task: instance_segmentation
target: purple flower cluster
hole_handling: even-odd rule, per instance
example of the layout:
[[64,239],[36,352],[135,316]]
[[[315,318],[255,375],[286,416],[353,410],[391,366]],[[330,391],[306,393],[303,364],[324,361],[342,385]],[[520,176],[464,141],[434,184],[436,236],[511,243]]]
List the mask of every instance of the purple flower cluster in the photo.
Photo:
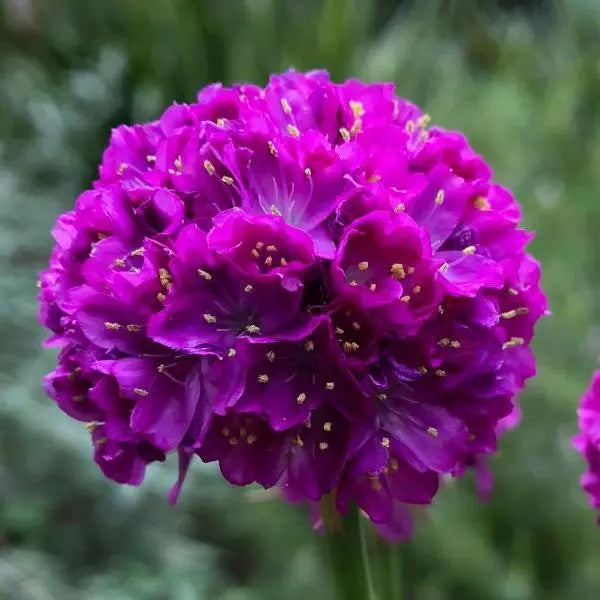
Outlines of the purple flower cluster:
[[523,250],[533,235],[518,228],[521,210],[509,191],[491,181],[491,170],[460,134],[429,126],[429,117],[394,93],[393,84],[332,83],[324,71],[273,76],[265,89],[252,85],[210,85],[199,92],[196,104],[171,106],[155,123],[115,128],[93,187],[79,196],[74,209],[58,218],[49,269],[41,274],[41,320],[53,333],[50,342],[62,348],[57,368],[46,379],[46,391],[69,416],[89,424],[95,459],[106,476],[121,483],[140,484],[147,464],[178,450],[181,474],[171,496],[176,499],[192,456],[218,462],[224,478],[236,485],[280,486],[288,499],[317,502],[327,495],[342,515],[354,501],[389,538],[407,535],[407,505],[431,503],[443,474],[457,475],[495,450],[498,429],[515,409],[514,396],[536,369],[529,345],[536,322],[546,311],[538,264]]
[[582,398],[578,411],[580,433],[574,439],[574,447],[581,452],[588,464],[588,470],[581,476],[581,485],[588,494],[591,506],[600,512],[600,370],[594,374],[590,387]]

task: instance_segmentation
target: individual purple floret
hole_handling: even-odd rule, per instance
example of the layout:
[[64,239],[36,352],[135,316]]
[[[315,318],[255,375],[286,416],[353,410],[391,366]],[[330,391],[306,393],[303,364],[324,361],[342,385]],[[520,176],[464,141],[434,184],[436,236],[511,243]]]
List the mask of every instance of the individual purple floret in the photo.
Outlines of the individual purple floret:
[[[387,538],[404,539],[411,531],[411,507],[432,503],[443,476],[458,476],[473,465],[480,473],[482,490],[492,485],[484,457],[495,452],[497,437],[518,412],[514,397],[536,370],[529,346],[537,320],[547,312],[538,265],[524,250],[532,235],[519,228],[520,208],[508,190],[491,181],[491,170],[460,134],[429,126],[429,116],[395,94],[393,84],[331,83],[326,72],[289,73],[272,76],[267,87],[207,85],[192,105],[173,105],[154,123],[115,128],[100,166],[98,178],[57,221],[49,267],[40,276],[40,319],[51,332],[48,344],[61,348],[56,369],[46,377],[45,389],[65,413],[88,425],[97,463],[106,476],[120,483],[141,484],[147,465],[177,451],[181,472],[169,498],[176,501],[192,458],[217,462],[225,479],[236,485],[278,486],[286,498],[319,506],[323,500],[342,514],[355,502]],[[592,465],[584,483],[600,504],[599,395],[590,393],[583,406],[581,447]]]
[[[594,375],[590,386],[582,398],[578,411],[580,433],[574,438],[574,446],[583,456],[587,462],[588,470],[581,476],[581,485],[589,496],[590,505],[600,512],[600,371],[597,371]],[[600,524],[600,515],[598,519]]]

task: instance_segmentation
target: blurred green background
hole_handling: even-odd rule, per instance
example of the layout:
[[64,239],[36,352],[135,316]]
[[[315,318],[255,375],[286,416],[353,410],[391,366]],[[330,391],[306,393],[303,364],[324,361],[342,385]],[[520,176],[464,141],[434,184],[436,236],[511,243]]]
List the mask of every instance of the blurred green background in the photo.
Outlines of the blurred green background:
[[173,463],[152,468],[143,489],[123,488],[105,481],[93,463],[85,429],[59,412],[41,393],[40,378],[53,365],[54,353],[39,349],[44,333],[36,322],[36,274],[48,258],[52,222],[94,178],[100,154],[114,124],[154,119],[171,100],[192,101],[198,88],[212,80],[265,82],[271,71],[326,67],[337,80],[348,76],[397,82],[399,93],[422,105],[438,124],[463,130],[494,166],[497,180],[513,188],[524,207],[526,225],[538,231],[531,250],[545,263],[544,283],[555,316],[540,325],[536,345],[540,374],[523,395],[524,424],[506,436],[492,464],[496,479],[495,492],[487,506],[476,501],[472,477],[449,483],[432,510],[420,520],[414,540],[398,549],[405,599],[427,600],[595,599],[600,597],[600,531],[577,483],[583,464],[571,448],[576,406],[600,351],[599,279],[600,177],[600,2],[596,0],[532,1],[255,0],[0,0],[0,600],[255,600],[327,599],[333,597],[320,540],[311,532],[304,511],[273,500],[256,490],[232,489],[221,481],[213,465],[196,464],[177,509],[168,507],[165,495],[174,475]]

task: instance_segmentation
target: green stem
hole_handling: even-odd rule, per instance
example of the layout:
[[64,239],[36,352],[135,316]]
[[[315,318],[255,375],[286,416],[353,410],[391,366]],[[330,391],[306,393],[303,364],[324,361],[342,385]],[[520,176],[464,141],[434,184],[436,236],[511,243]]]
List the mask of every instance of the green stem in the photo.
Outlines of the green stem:
[[333,581],[338,600],[379,600],[374,587],[371,558],[367,541],[369,524],[360,514],[356,506],[352,508],[342,522],[337,519],[330,520],[331,514],[328,514],[327,507],[322,505],[322,515],[328,531],[325,537],[329,553]]

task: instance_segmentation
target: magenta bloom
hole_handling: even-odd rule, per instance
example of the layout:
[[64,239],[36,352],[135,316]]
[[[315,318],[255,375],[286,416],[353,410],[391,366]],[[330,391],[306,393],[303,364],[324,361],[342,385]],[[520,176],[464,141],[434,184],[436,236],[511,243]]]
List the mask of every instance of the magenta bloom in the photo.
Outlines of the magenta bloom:
[[583,456],[588,464],[588,470],[581,476],[581,485],[588,494],[591,506],[600,511],[600,370],[593,375],[590,387],[582,398],[578,411],[580,433],[574,438],[574,446]]
[[49,268],[41,274],[41,320],[53,333],[48,343],[62,348],[56,370],[46,377],[46,391],[69,416],[89,424],[96,461],[106,476],[121,483],[140,484],[147,464],[177,450],[181,474],[171,496],[175,500],[192,457],[218,462],[224,477],[235,485],[280,486],[288,499],[314,502],[331,493],[341,514],[355,501],[388,538],[402,538],[409,532],[409,505],[431,503],[443,475],[457,475],[495,451],[497,434],[516,410],[515,395],[536,369],[529,346],[536,322],[546,311],[539,266],[524,250],[532,235],[519,228],[520,208],[508,190],[491,181],[491,170],[460,134],[433,127],[417,107],[395,95],[393,84],[332,83],[325,72],[289,73],[273,76],[264,90],[253,85],[207,86],[192,105],[172,105],[155,123],[115,128],[93,187],[79,196],[74,209],[58,218]]

